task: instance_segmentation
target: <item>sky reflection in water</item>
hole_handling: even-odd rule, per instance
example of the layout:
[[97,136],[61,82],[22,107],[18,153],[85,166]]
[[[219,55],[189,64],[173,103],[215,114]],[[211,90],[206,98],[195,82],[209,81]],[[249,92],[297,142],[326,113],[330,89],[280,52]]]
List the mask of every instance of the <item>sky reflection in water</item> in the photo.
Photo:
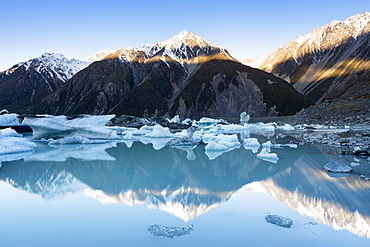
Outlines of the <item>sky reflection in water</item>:
[[[329,161],[340,161],[346,164],[353,162],[353,156],[342,157],[332,154],[322,146],[301,146],[297,149],[284,148],[271,150],[280,158],[276,164],[257,159],[256,154],[241,147],[232,151],[210,157],[202,144],[193,149],[164,147],[159,142],[152,144],[145,141],[130,143],[112,143],[88,145],[68,145],[51,147],[39,142],[37,151],[21,160],[8,162],[4,161],[0,171],[0,188],[2,200],[0,208],[2,243],[8,246],[100,246],[104,245],[115,246],[175,246],[187,245],[202,246],[244,246],[248,245],[271,246],[297,245],[302,246],[346,245],[359,246],[370,243],[370,182],[359,179],[360,174],[370,177],[369,161],[363,158],[350,176],[339,178],[330,178],[322,168]],[[180,237],[171,239],[152,235],[147,230],[149,226],[156,224],[171,227],[193,225],[192,231]],[[264,218],[267,212],[291,218],[294,223],[289,230],[267,223]]]

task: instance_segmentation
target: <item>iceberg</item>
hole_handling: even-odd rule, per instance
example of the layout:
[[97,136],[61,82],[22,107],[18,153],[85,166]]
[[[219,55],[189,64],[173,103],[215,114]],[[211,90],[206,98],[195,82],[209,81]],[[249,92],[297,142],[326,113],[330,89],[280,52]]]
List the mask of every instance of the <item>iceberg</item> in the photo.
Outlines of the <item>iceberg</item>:
[[273,153],[269,153],[266,149],[263,148],[259,154],[257,154],[257,158],[273,163],[277,163],[278,159],[277,154]]
[[324,166],[324,170],[328,171],[326,172],[343,173],[347,173],[352,172],[352,168],[348,166],[338,162],[329,162]]
[[146,137],[157,138],[169,138],[173,136],[173,134],[168,130],[170,129],[166,127],[162,127],[161,125],[155,125],[150,133],[145,134]]
[[242,112],[240,115],[240,123],[243,125],[249,122],[250,118],[250,117],[246,112]]
[[289,218],[277,215],[266,214],[265,218],[266,222],[282,227],[287,228],[291,228],[292,224],[293,226],[293,221]]
[[240,143],[236,134],[232,135],[224,135],[222,134],[218,136],[217,137],[214,141],[210,141],[205,147],[206,151],[211,151],[209,150],[217,151],[221,151],[234,149],[238,147],[240,147]]
[[189,225],[182,227],[177,226],[173,227],[163,226],[164,225],[153,224],[155,225],[150,225],[147,230],[152,234],[155,236],[160,236],[170,238],[178,237],[189,234],[193,229],[193,225]]
[[2,137],[0,134],[0,155],[4,155],[16,153],[28,153],[32,152],[36,150],[36,144],[24,138],[16,137]]
[[1,135],[0,133],[0,135],[4,137],[22,137],[22,135],[17,133],[16,131],[10,128],[7,128],[0,130]]
[[115,117],[115,115],[81,115],[75,118],[70,118],[66,116],[60,115],[62,116],[44,115],[45,116],[31,117],[25,117],[22,123],[31,127],[33,131],[33,138],[37,140],[43,138],[47,139],[52,138],[61,138],[75,136],[80,136],[85,138],[98,139],[120,139],[116,131],[106,128],[105,125],[109,120]]
[[[18,116],[20,115],[13,113],[9,113],[3,112],[6,113],[7,114],[1,114],[0,112],[0,126],[17,126],[22,125],[19,121]],[[5,110],[0,111],[2,112]]]
[[259,144],[261,143],[259,143],[257,138],[248,138],[243,141],[243,145],[246,150],[250,150],[254,153],[257,153],[261,145]]

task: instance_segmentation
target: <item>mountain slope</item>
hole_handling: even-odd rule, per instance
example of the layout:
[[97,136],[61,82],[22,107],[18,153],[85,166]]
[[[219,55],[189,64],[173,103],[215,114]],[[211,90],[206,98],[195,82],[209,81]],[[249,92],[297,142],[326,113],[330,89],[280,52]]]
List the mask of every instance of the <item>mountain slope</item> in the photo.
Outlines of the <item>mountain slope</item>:
[[355,15],[344,21],[334,21],[327,25],[317,28],[307,35],[300,36],[283,47],[270,54],[263,63],[260,68],[272,73],[292,83],[297,90],[315,101],[327,100],[349,95],[362,89],[369,85],[370,72],[368,68],[370,64],[370,12]]
[[41,57],[17,64],[11,68],[0,73],[0,109],[7,108],[13,111],[38,103],[49,94],[57,89],[62,84],[82,69],[88,66],[90,62],[81,61],[74,59],[69,60],[61,54],[44,53]]
[[311,102],[301,95],[288,83],[268,73],[245,66],[236,60],[224,49],[212,44],[204,39],[189,32],[184,31],[168,40],[152,45],[147,45],[140,48],[123,48],[116,50],[106,50],[89,57],[90,61],[97,60],[87,68],[74,76],[56,91],[49,95],[43,102],[33,109],[34,112],[43,113],[77,115],[82,113],[99,114],[114,113],[118,115],[125,114],[148,117],[163,116],[171,116],[178,114],[183,118],[187,117],[198,118],[202,116],[221,117],[238,117],[241,112],[246,111],[253,116],[280,115],[294,114],[303,107],[307,107]]

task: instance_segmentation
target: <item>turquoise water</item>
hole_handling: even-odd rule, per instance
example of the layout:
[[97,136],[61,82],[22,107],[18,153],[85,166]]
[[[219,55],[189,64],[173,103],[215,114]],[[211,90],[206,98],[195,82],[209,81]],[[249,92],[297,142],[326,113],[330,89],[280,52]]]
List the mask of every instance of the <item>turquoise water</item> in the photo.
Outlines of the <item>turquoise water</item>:
[[[255,153],[243,147],[217,155],[205,154],[204,144],[185,150],[161,145],[137,142],[84,145],[68,145],[51,147],[44,143],[37,143],[38,148],[36,152],[20,160],[2,163],[0,170],[0,218],[1,246],[368,246],[370,242],[370,182],[359,179],[360,174],[370,178],[370,161],[364,158],[355,160],[353,156],[338,156],[325,146],[306,145],[293,149],[287,147],[272,150],[280,158],[276,164],[257,159]],[[356,162],[352,175],[336,178],[330,177],[322,168],[328,161],[339,161],[345,164]],[[170,227],[194,226],[187,234],[172,238],[154,235],[148,231],[148,227],[155,224]],[[294,221],[290,229],[265,222],[266,213],[288,217]],[[259,137],[261,142],[266,141],[266,137]],[[279,139],[280,143],[288,140]]]

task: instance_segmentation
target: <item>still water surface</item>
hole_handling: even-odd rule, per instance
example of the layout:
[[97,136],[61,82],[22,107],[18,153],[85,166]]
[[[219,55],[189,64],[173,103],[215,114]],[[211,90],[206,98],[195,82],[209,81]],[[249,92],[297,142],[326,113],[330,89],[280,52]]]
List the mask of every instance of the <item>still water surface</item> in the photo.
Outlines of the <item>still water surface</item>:
[[[341,156],[332,154],[327,148],[319,145],[306,145],[293,149],[287,147],[272,150],[280,158],[276,164],[257,159],[255,153],[242,147],[222,154],[205,154],[204,143],[193,149],[189,147],[185,150],[144,142],[111,143],[88,145],[68,145],[51,147],[44,143],[37,143],[38,148],[36,152],[20,160],[2,163],[0,170],[0,220],[1,246],[370,246],[370,181],[358,179],[361,174],[370,177],[370,162],[366,159],[354,160],[353,156]],[[148,227],[155,224],[171,227],[193,225],[193,230],[182,236],[171,238],[155,236],[148,231]],[[354,162],[358,165],[350,176],[336,178],[330,177],[322,168],[328,161],[340,161],[347,164]],[[294,222],[291,228],[285,228],[265,222],[266,213],[289,217]],[[260,142],[267,141],[262,136]]]

